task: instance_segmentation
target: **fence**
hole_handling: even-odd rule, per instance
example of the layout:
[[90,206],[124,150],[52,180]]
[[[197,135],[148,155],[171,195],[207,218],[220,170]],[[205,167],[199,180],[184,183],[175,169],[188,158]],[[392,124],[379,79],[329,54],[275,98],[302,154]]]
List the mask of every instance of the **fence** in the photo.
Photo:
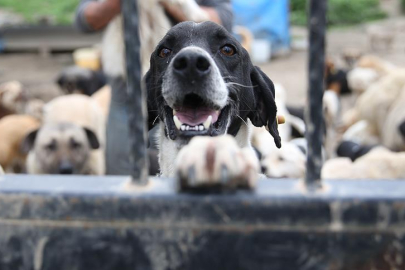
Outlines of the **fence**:
[[[319,175],[321,167],[320,157],[322,114],[322,81],[323,73],[326,0],[312,0],[310,4],[310,61],[309,68],[310,96],[308,116],[309,126],[308,140],[309,144],[308,172],[305,181],[295,179],[261,180],[254,191],[238,191],[232,194],[195,194],[177,193],[175,179],[151,178],[145,185],[145,173],[140,169],[146,167],[145,156],[145,127],[143,123],[142,92],[132,92],[133,102],[138,101],[137,106],[133,106],[131,131],[135,136],[132,142],[134,169],[132,177],[5,176],[0,178],[0,269],[68,270],[109,269],[256,269],[280,269],[284,270],[309,269],[405,269],[404,251],[405,237],[405,183],[400,181],[368,180],[331,180],[321,182]],[[137,23],[136,19],[128,16],[137,10],[134,1],[124,0],[124,7],[128,68],[139,70]],[[140,75],[132,72],[128,79],[129,89],[139,89]]]

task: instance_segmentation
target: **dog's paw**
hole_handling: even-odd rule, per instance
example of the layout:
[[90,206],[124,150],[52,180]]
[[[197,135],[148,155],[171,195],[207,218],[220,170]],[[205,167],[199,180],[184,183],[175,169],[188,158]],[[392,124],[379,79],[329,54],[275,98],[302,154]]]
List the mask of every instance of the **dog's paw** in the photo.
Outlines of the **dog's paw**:
[[210,187],[214,186],[221,187],[229,187],[234,188],[238,187],[249,188],[253,188],[259,173],[260,165],[255,153],[252,149],[246,148],[240,148],[232,136],[226,135],[215,137],[196,137],[191,140],[189,144],[182,148],[177,157],[176,164],[177,173],[180,183],[180,188],[184,189],[189,188]]

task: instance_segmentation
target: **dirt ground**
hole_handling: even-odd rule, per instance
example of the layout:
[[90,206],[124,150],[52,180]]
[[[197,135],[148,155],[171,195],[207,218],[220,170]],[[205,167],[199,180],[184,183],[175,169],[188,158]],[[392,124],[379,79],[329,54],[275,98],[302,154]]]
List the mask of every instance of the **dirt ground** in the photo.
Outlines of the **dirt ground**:
[[[0,83],[12,80],[17,80],[23,83],[32,95],[32,96],[41,98],[47,101],[60,94],[60,92],[55,82],[55,80],[61,69],[66,66],[72,64],[73,60],[70,54],[54,54],[48,57],[45,57],[38,54],[27,53],[25,54],[0,54]],[[371,25],[377,25],[385,31],[395,31],[393,44],[389,50],[384,50],[372,51],[370,45],[366,29],[368,28],[370,24],[347,28],[333,29],[328,31],[327,40],[327,49],[328,55],[337,59],[345,49],[351,48],[355,48],[364,53],[372,53],[381,57],[398,65],[405,65],[405,17],[397,17],[399,18],[386,20],[374,23]],[[293,50],[289,55],[273,59],[268,63],[260,65],[265,72],[275,82],[282,84],[287,91],[288,97],[288,103],[291,105],[305,105],[307,86],[307,50]],[[301,28],[291,28],[292,40],[298,40],[305,41],[307,33],[305,29]]]

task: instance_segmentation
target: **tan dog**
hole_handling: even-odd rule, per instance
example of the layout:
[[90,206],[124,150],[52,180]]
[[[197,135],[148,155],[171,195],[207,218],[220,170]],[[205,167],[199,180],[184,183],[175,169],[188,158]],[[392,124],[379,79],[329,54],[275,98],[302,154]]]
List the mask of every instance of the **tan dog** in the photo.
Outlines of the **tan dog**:
[[405,153],[403,152],[398,153],[389,151],[387,148],[379,147],[353,162],[348,158],[338,158],[327,161],[323,167],[322,172],[322,178],[327,179],[405,179]]
[[109,109],[111,100],[111,87],[108,85],[105,86],[96,92],[91,96],[94,101],[96,101],[99,106],[100,106],[105,117],[107,119],[109,113]]
[[396,66],[391,63],[380,58],[374,55],[365,55],[360,58],[356,64],[356,67],[362,68],[366,68],[375,70],[380,76],[382,76],[386,75],[397,68]]
[[90,153],[89,166],[93,174],[101,175],[105,173],[105,159],[104,155],[105,141],[105,129],[106,121],[102,110],[98,104],[91,97],[80,94],[71,94],[73,95],[62,96],[55,99],[45,105],[44,110],[43,123],[44,125],[53,124],[58,124],[64,122],[74,124],[80,127],[88,129],[94,133],[100,145],[101,146],[97,148],[90,149]]
[[405,90],[405,86],[402,90],[402,92],[395,101],[390,108],[386,121],[383,128],[384,132],[381,133],[381,140],[383,145],[394,151],[405,151]]
[[397,67],[389,62],[382,59],[376,56],[372,55],[365,55],[358,59],[355,67],[348,73],[347,77],[349,86],[353,91],[356,95],[360,95],[364,92],[374,83],[384,76],[394,71]]
[[27,160],[27,168],[29,173],[34,174],[98,174],[97,169],[91,163],[91,149],[99,149],[99,143],[97,137],[94,132],[86,128],[83,128],[75,124],[71,123],[60,122],[55,124],[46,124],[39,129],[31,132],[24,141],[23,145],[23,149],[29,152]]
[[27,115],[10,115],[0,119],[0,164],[6,172],[21,172],[25,170],[25,163],[26,155],[22,152],[20,148],[23,141],[26,135],[40,126],[39,120]]
[[367,121],[371,130],[381,138],[382,135],[387,132],[395,132],[386,130],[386,124],[391,108],[401,95],[405,84],[405,69],[397,69],[386,76],[370,87],[358,100],[355,108],[359,113],[360,118]]

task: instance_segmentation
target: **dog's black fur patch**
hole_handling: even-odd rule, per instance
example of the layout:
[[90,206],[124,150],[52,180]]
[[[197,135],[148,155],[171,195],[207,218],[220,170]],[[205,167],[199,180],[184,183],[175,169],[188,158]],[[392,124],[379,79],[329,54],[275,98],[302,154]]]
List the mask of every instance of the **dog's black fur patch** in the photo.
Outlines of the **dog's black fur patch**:
[[340,94],[343,95],[347,95],[352,93],[352,91],[349,86],[348,84],[347,75],[347,71],[339,69],[337,70],[332,71],[334,72],[327,72],[325,80],[325,82],[328,90],[333,83],[338,83],[340,87]]
[[371,146],[367,145],[361,145],[357,143],[350,141],[342,141],[337,148],[337,155],[340,157],[347,157],[354,161],[362,156],[366,154],[370,151],[375,147],[377,147],[375,145]]
[[[164,75],[171,61],[181,49],[190,46],[195,46],[204,49],[214,60],[226,84],[232,82],[244,87],[228,87],[229,91],[228,101],[232,106],[230,124],[227,133],[236,135],[244,121],[249,118],[254,125],[259,127],[266,126],[273,137],[277,147],[281,147],[281,140],[277,128],[277,124],[276,120],[277,110],[274,98],[275,94],[274,86],[271,80],[257,67],[253,65],[247,52],[233,36],[223,27],[211,22],[206,22],[198,24],[191,22],[183,22],[173,27],[161,41],[152,55],[150,61],[150,69],[145,76],[144,81],[146,82],[149,125],[150,130],[157,121],[164,121],[165,109],[165,101],[162,95],[162,84]],[[229,56],[220,53],[220,49],[226,44],[229,44],[236,48],[236,54]],[[163,48],[169,48],[172,52],[168,57],[164,58],[159,57],[159,51]]]
[[58,77],[57,79],[57,83],[62,91],[66,94],[71,94],[76,91],[86,95],[90,96],[96,92],[101,88],[106,85],[107,81],[105,74],[101,71],[96,71],[80,67],[75,66],[71,66],[64,69]]

